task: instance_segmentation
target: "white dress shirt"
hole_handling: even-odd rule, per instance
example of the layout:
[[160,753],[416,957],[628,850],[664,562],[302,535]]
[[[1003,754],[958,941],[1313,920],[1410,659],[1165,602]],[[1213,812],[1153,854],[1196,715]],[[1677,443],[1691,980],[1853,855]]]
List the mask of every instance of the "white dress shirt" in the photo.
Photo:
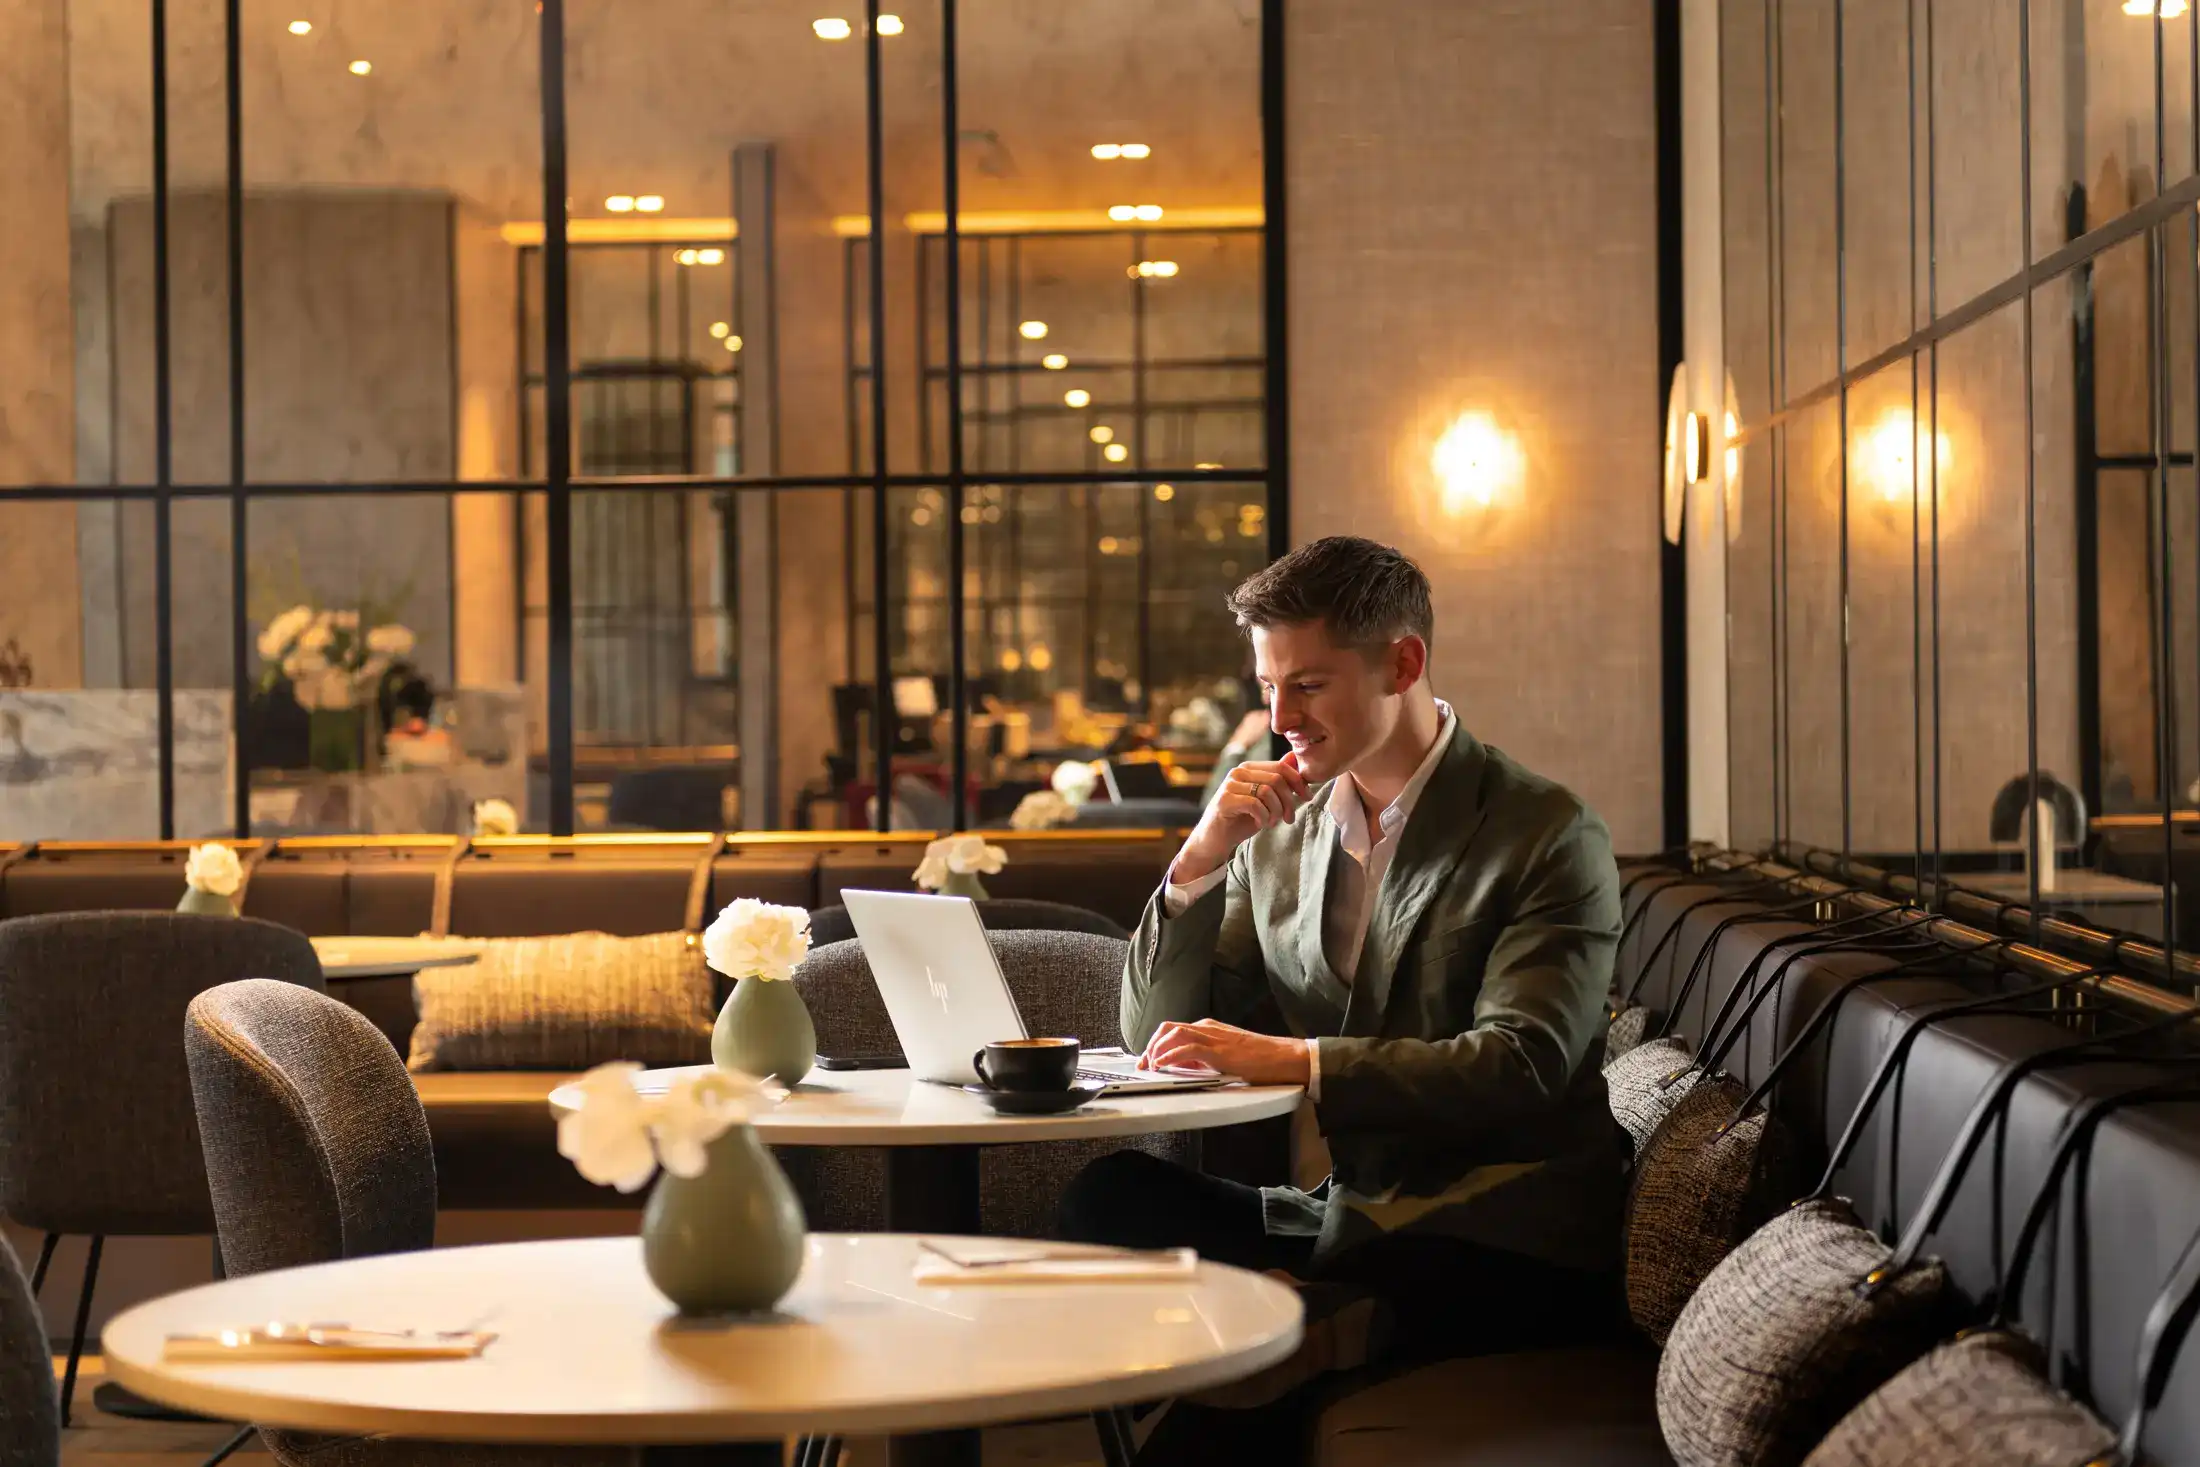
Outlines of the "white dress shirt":
[[[1331,859],[1326,908],[1322,916],[1323,956],[1342,983],[1352,985],[1379,891],[1410,815],[1451,740],[1457,721],[1450,706],[1439,699],[1440,731],[1426,756],[1397,796],[1377,817],[1375,833],[1371,833],[1358,783],[1348,774],[1333,781],[1323,810],[1336,832],[1336,847]],[[1227,864],[1186,885],[1175,882],[1173,862],[1164,899],[1165,914],[1175,918],[1227,878]],[[1319,1039],[1306,1040],[1309,1056],[1308,1098],[1319,1101],[1320,1092]]]

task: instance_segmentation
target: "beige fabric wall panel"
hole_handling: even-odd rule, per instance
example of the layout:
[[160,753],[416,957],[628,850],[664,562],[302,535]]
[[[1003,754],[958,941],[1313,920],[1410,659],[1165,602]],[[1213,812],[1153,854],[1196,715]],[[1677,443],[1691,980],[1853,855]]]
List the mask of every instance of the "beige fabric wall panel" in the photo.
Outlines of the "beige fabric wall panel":
[[[1578,791],[1607,818],[1620,849],[1651,850],[1661,842],[1657,477],[1664,387],[1657,368],[1652,7],[1630,0],[1454,4],[1431,0],[1293,0],[1287,37],[1292,455],[1291,530],[1294,543],[1347,531],[1386,539],[1418,558],[1437,586],[1434,684],[1479,735]],[[1466,414],[1483,413],[1520,460],[1489,506],[1447,503],[1430,458],[1445,429]]]

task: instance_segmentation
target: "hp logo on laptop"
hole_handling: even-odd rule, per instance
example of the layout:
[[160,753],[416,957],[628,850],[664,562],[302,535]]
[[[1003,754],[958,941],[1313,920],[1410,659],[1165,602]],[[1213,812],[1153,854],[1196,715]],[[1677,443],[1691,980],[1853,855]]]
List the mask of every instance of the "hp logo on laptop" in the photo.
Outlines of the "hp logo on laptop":
[[936,978],[930,965],[925,965],[925,973],[928,990],[941,1006],[943,1014],[950,1013],[949,994],[947,986]]

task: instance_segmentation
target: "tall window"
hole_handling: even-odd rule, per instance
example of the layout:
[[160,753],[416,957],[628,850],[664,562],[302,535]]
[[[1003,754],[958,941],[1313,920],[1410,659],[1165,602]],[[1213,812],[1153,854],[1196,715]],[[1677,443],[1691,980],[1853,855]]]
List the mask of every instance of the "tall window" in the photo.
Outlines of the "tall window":
[[505,799],[530,830],[998,824],[1066,760],[1153,764],[1139,787],[1193,795],[1248,707],[1244,651],[1221,597],[1283,544],[1284,487],[1269,461],[1269,350],[1283,299],[1264,209],[1279,124],[1262,86],[1279,0],[1160,0],[1067,9],[1043,0],[899,0],[798,13],[769,0],[517,0],[463,14],[240,3],[233,32],[212,11],[159,34],[76,0],[31,131],[0,146],[28,182],[30,298],[70,303],[0,340],[34,343],[8,377],[67,384],[11,416],[0,481],[0,839],[465,830],[478,800]]

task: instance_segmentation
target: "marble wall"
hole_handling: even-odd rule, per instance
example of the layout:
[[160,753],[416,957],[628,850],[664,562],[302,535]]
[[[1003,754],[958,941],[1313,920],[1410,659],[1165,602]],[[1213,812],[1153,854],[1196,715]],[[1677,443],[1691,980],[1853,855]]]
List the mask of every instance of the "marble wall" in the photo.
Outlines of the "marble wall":
[[[149,839],[159,837],[158,698],[151,690],[0,690],[0,841]],[[234,776],[228,692],[179,689],[175,696],[174,812],[176,836],[225,835],[232,829]]]

